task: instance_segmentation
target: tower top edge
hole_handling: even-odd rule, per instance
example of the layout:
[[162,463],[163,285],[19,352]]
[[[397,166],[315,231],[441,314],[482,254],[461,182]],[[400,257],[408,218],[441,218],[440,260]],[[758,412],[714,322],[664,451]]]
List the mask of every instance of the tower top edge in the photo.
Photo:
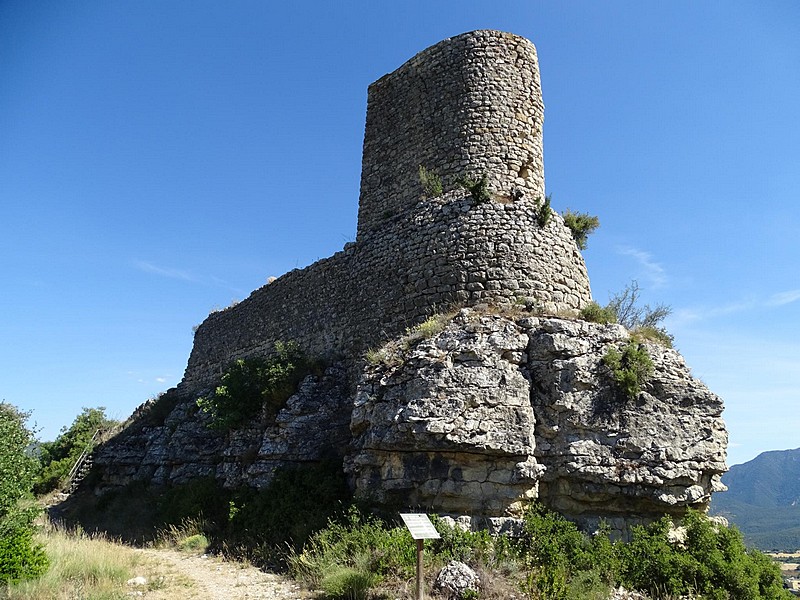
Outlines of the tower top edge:
[[536,48],[532,41],[522,36],[513,33],[489,29],[479,29],[462,33],[442,40],[430,46],[419,52],[392,71],[387,73],[372,83],[369,87],[379,84],[397,72],[401,72],[413,65],[425,61],[428,57],[441,51],[446,47],[469,41],[475,42],[478,46],[483,39],[487,45],[492,42],[504,41],[509,45],[526,45],[536,58]]

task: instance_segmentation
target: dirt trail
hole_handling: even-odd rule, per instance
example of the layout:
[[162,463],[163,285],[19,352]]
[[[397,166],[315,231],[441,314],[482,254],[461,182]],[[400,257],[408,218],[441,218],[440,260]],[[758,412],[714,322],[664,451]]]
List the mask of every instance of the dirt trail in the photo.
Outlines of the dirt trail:
[[166,573],[162,576],[166,585],[161,590],[152,582],[139,586],[131,586],[131,595],[157,600],[172,600],[173,598],[207,600],[306,600],[316,597],[312,593],[302,589],[298,584],[282,576],[264,572],[250,565],[225,561],[217,557],[192,555],[170,550],[145,549],[137,551],[144,554],[147,560],[164,565]]

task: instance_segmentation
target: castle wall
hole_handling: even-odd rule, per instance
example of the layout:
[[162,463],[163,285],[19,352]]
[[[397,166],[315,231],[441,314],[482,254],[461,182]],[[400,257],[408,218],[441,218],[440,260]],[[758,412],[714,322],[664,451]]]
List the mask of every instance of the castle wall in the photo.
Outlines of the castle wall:
[[[236,306],[211,314],[199,327],[181,388],[192,392],[210,384],[237,358],[272,353],[275,340],[295,340],[311,355],[327,357],[348,356],[380,344],[436,312],[481,303],[509,304],[521,299],[537,303],[546,310],[578,309],[592,300],[584,262],[562,218],[554,213],[545,227],[538,220],[544,183],[541,155],[542,107],[535,50],[529,41],[506,33],[479,31],[446,40],[420,54],[370,87],[357,241],[333,256],[292,272],[257,290]],[[456,187],[437,198],[425,198],[417,175],[420,163],[440,172],[448,181],[460,173],[488,175],[494,198],[477,204],[465,190]]]

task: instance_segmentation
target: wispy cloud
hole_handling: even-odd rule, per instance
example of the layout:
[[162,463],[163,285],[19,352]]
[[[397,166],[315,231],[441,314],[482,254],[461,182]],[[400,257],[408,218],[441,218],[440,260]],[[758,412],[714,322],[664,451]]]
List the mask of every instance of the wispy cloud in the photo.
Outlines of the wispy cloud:
[[697,321],[752,311],[762,311],[776,308],[800,301],[800,289],[778,292],[766,297],[744,299],[714,306],[684,308],[673,311],[670,320],[674,325],[681,325]]
[[189,282],[199,283],[200,280],[187,271],[166,267],[159,266],[145,261],[135,260],[132,265],[137,269],[141,271],[173,279],[176,279]]
[[665,270],[659,263],[655,261],[650,253],[631,247],[623,246],[618,248],[618,252],[622,255],[632,257],[640,266],[644,271],[645,276],[648,278],[654,287],[661,287],[667,284],[668,279]]
[[758,302],[750,300],[743,300],[741,301],[728,303],[715,306],[684,308],[673,311],[669,319],[672,325],[677,325],[685,324],[701,320],[708,319],[735,314],[758,308],[760,306]]
[[767,302],[767,306],[780,306],[792,303],[800,300],[800,289],[794,289],[796,290],[791,290],[773,294]]
[[185,270],[157,265],[151,262],[140,260],[134,260],[132,263],[133,267],[140,271],[162,277],[206,286],[222,288],[232,292],[240,297],[245,294],[241,289],[232,287],[224,280],[214,276],[200,276]]

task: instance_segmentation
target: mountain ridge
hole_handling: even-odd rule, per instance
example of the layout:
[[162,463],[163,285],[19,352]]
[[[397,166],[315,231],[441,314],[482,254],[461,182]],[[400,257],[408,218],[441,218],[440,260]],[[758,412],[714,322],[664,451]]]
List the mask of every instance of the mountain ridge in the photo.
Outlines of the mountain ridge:
[[713,496],[709,513],[726,517],[729,521],[738,526],[749,543],[763,550],[800,550],[800,448],[795,449],[766,451],[746,463],[731,466],[728,472],[722,476],[722,482],[728,487],[728,491]]

